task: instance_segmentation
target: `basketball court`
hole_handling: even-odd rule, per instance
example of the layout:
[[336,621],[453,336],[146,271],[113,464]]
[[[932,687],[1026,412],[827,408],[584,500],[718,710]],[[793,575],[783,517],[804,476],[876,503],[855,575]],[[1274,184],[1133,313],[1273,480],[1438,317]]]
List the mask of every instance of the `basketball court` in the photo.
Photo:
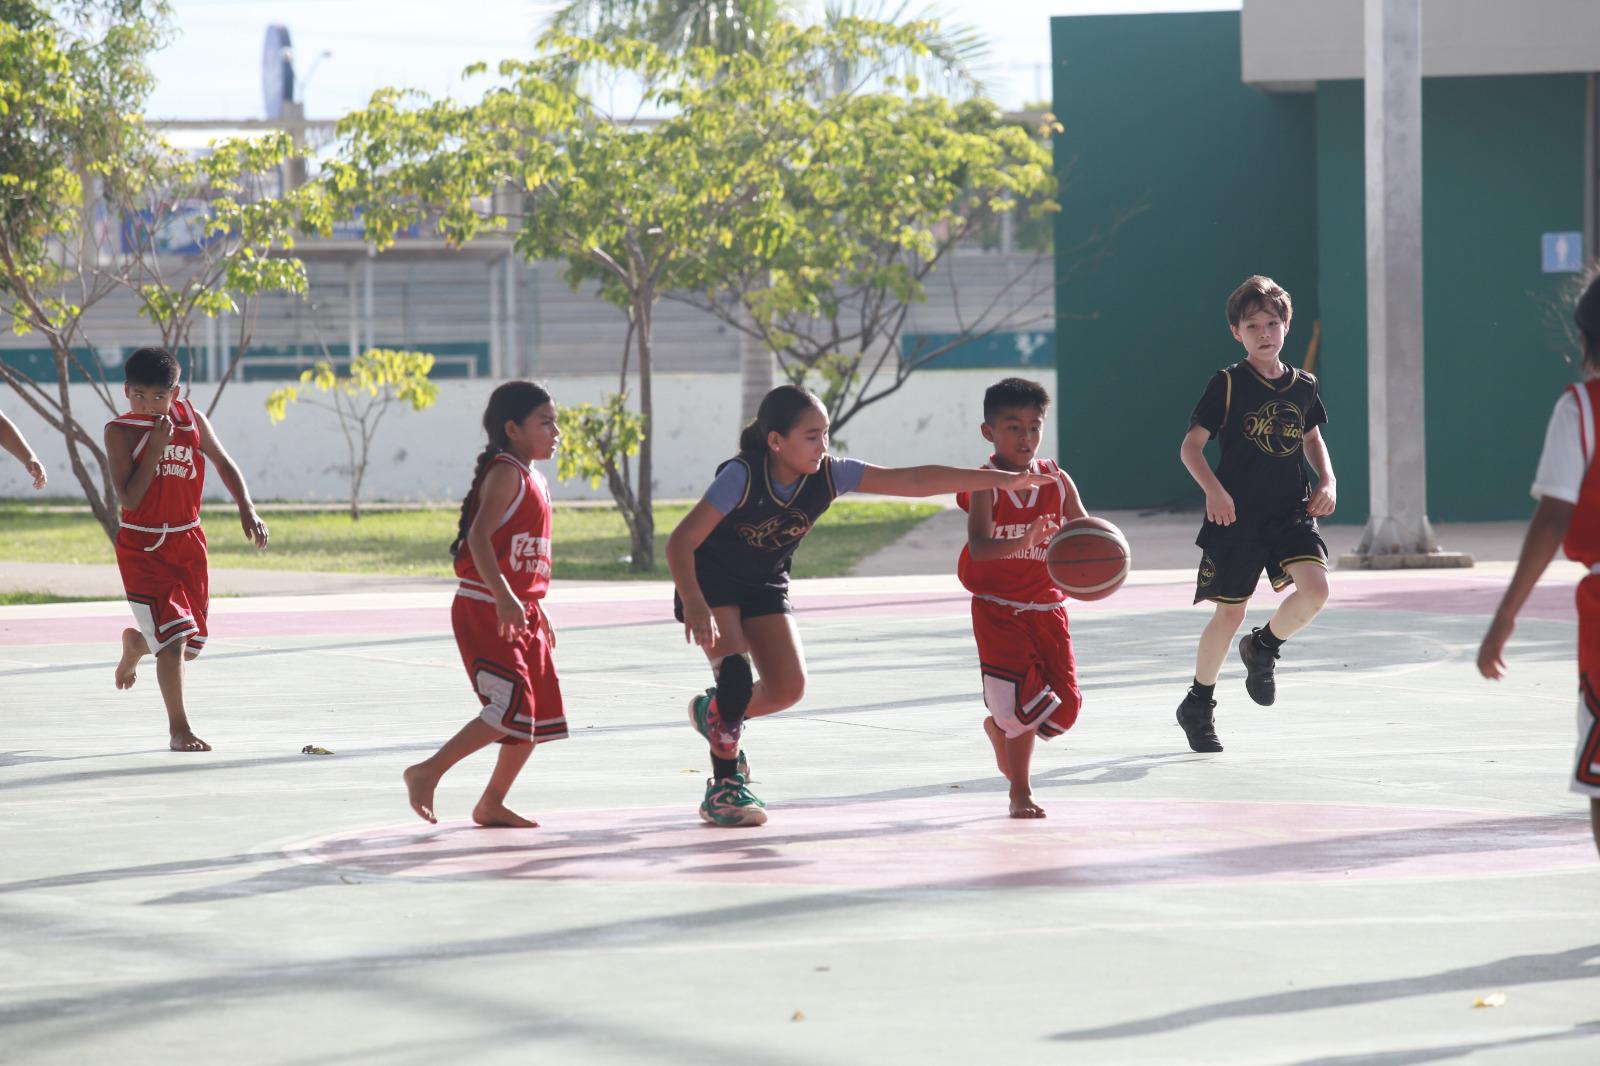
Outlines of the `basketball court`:
[[1048,820],[1013,821],[983,733],[966,597],[949,576],[802,581],[795,596],[812,672],[802,706],[752,725],[745,744],[772,821],[758,830],[715,830],[696,819],[709,761],[682,708],[707,672],[670,618],[663,584],[560,586],[550,598],[573,737],[537,752],[510,799],[540,830],[481,830],[466,821],[492,756],[476,755],[445,779],[437,828],[411,815],[398,775],[463,723],[474,708],[448,628],[449,585],[421,592],[227,598],[214,603],[212,644],[189,674],[193,721],[214,754],[169,754],[150,665],[131,694],[110,686],[121,603],[0,608],[6,741],[0,756],[0,1062],[433,1063],[437,1062],[1050,1063],[1590,1063],[1600,1060],[1600,873],[1582,800],[1564,792],[1573,727],[1571,576],[1558,569],[1535,594],[1512,645],[1512,678],[1495,687],[1476,677],[1472,655],[1509,568],[1496,563],[1468,571],[1337,574],[1330,608],[1284,653],[1275,708],[1251,705],[1231,663],[1218,690],[1223,755],[1192,754],[1173,720],[1205,609],[1188,607],[1193,571],[1143,570],[1116,596],[1072,611],[1086,704],[1077,728],[1035,754],[1035,788]]

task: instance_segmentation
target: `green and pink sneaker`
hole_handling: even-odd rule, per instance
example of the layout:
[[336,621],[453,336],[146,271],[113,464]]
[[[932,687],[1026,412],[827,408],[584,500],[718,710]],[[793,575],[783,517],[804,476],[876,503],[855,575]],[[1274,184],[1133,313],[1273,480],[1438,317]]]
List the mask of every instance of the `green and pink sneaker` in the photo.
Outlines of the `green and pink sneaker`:
[[737,750],[737,771],[747,781],[753,780],[748,760],[739,743],[742,730],[730,733],[722,728],[722,724],[716,713],[716,687],[708,687],[704,693],[694,696],[689,703],[689,718],[693,727],[708,743],[714,751]]
[[764,803],[747,788],[744,776],[737,774],[730,778],[708,779],[705,797],[699,809],[701,819],[711,825],[721,827],[751,827],[763,825],[767,820]]

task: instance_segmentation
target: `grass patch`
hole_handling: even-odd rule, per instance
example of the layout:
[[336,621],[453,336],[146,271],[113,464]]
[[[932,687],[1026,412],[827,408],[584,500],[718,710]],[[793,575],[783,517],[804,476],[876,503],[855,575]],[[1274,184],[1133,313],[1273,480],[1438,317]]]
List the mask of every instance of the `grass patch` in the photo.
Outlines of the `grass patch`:
[[30,591],[14,591],[10,592],[0,591],[0,606],[30,605],[75,602],[96,602],[104,600],[108,597],[62,595],[48,592]]
[[[458,510],[373,511],[354,523],[344,511],[279,510],[267,505],[261,509],[273,532],[269,550],[259,553],[245,542],[233,507],[206,508],[203,515],[213,566],[222,567],[391,574],[409,576],[448,576],[453,572],[447,550],[456,533]],[[556,506],[553,531],[556,579],[624,579],[668,576],[663,555],[666,537],[688,508],[682,504],[655,508],[657,566],[651,574],[637,574],[622,559],[629,553],[629,539],[621,516],[614,508]],[[889,544],[939,510],[930,504],[843,500],[831,507],[799,550],[794,567],[795,576],[835,576],[847,574],[862,557]],[[113,549],[89,513],[46,511],[20,504],[0,504],[0,560],[107,564],[115,561]]]

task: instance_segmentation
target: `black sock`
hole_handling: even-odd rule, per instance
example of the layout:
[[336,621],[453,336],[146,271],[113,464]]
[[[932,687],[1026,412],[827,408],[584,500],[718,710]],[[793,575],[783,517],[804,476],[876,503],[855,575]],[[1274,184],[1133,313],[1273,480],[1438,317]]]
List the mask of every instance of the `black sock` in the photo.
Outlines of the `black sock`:
[[742,725],[753,691],[753,676],[749,660],[743,655],[730,655],[723,658],[716,668],[717,684],[717,713],[725,729],[731,731],[739,729]]
[[1213,698],[1215,686],[1215,682],[1208,685],[1201,684],[1196,678],[1192,683],[1190,693],[1198,699],[1208,701]]
[[1284,639],[1278,637],[1272,633],[1269,622],[1254,633],[1255,642],[1262,648],[1269,651],[1276,651],[1283,645]]
[[725,758],[712,754],[711,758],[713,770],[713,777],[718,780],[730,778],[737,774],[737,758]]

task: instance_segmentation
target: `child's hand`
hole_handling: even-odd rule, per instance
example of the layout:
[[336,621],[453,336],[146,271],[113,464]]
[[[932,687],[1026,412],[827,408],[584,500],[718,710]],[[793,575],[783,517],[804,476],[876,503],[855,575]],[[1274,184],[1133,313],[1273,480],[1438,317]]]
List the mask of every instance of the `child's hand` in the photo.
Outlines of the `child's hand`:
[[1034,518],[1029,524],[1022,538],[1022,544],[1018,551],[1025,551],[1033,548],[1042,543],[1046,542],[1060,530],[1061,524],[1059,517],[1052,515],[1041,515]]
[[1208,490],[1206,494],[1206,515],[1209,520],[1216,524],[1224,526],[1230,525],[1236,522],[1237,518],[1234,500],[1227,491],[1219,487],[1215,492]]
[[33,488],[41,491],[47,484],[47,475],[45,469],[40,461],[36,458],[32,458],[24,463],[28,475],[32,478]]
[[496,594],[497,630],[500,636],[509,642],[514,642],[520,633],[527,629],[529,625],[527,606],[513,596]]
[[1307,503],[1307,515],[1314,518],[1329,515],[1334,512],[1336,504],[1336,485],[1332,478],[1320,481]]
[[547,616],[542,609],[537,609],[538,625],[552,651],[556,646],[556,634]]
[[253,507],[241,507],[239,511],[242,528],[246,539],[253,541],[258,550],[264,550],[267,546],[269,535],[267,525]]
[[174,432],[174,426],[170,418],[166,415],[155,415],[153,423],[149,433],[149,447],[155,449],[158,453],[170,443]]
[[693,603],[685,603],[683,608],[686,642],[705,648],[713,647],[719,638],[718,629],[710,607],[703,599]]
[[1504,676],[1506,668],[1503,658],[1504,648],[1514,628],[1514,620],[1503,620],[1497,615],[1482,641],[1477,658],[1477,667],[1480,674],[1486,679],[1497,680]]

